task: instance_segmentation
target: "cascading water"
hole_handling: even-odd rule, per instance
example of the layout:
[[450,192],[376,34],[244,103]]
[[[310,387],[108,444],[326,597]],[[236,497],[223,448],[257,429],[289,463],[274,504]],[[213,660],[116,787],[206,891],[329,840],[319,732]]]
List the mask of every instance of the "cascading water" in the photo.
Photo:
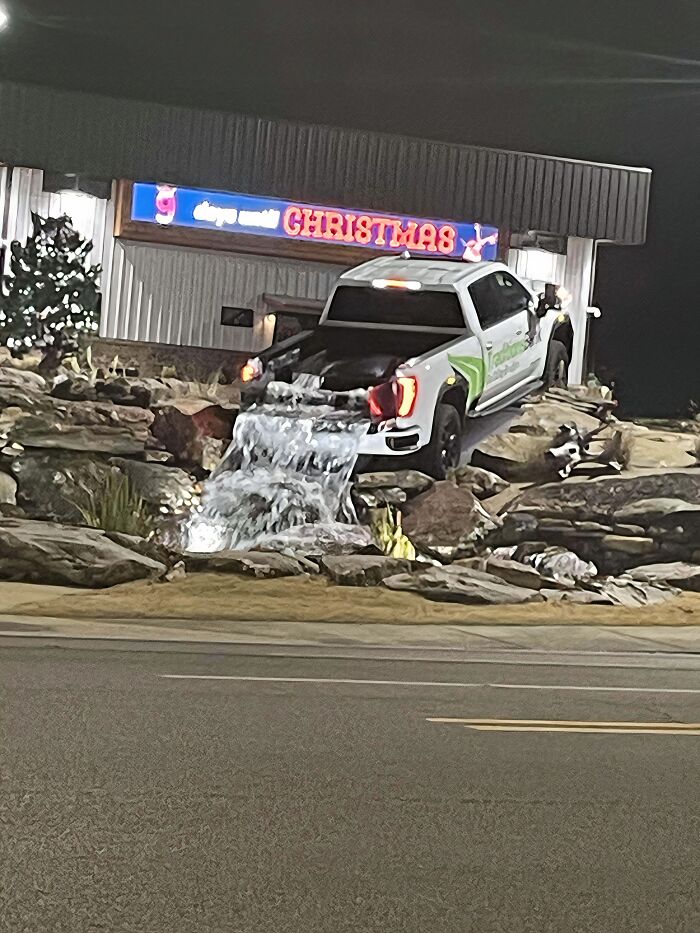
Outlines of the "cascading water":
[[357,457],[360,442],[368,427],[367,417],[362,411],[338,410],[332,405],[332,393],[323,393],[304,376],[293,384],[269,383],[265,396],[268,401],[257,404],[240,414],[235,423],[232,442],[220,464],[203,487],[201,505],[186,524],[186,548],[193,552],[211,552],[229,549],[247,549],[274,539],[278,547],[291,529],[312,525],[328,529],[339,523],[356,523],[356,518],[350,497],[350,479]]

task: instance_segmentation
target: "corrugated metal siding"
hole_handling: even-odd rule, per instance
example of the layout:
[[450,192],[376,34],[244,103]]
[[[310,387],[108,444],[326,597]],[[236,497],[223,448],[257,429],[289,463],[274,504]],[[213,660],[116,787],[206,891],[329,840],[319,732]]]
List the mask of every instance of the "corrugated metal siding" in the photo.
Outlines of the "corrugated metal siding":
[[[105,338],[228,349],[249,352],[261,349],[265,344],[265,307],[262,297],[264,293],[325,300],[343,267],[334,265],[182,249],[115,240],[108,295],[102,318],[101,335]],[[220,325],[222,306],[250,308],[257,312],[254,330]]]
[[0,82],[0,160],[66,172],[78,172],[97,177],[171,182],[315,202],[457,220],[475,220],[518,231],[539,230],[565,235],[641,244],[645,238],[651,175],[648,171],[449,144],[406,137],[151,104]]

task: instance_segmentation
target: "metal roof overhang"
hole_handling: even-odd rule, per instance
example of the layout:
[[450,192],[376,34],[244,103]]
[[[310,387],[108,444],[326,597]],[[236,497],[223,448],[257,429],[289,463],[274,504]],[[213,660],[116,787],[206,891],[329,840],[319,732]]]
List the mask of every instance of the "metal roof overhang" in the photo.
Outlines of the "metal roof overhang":
[[384,211],[449,220],[477,221],[520,233],[530,230],[637,245],[645,241],[651,174],[649,170],[438,142],[423,139],[218,112],[189,109],[0,81],[0,160],[7,163],[105,179],[160,181],[353,208]]

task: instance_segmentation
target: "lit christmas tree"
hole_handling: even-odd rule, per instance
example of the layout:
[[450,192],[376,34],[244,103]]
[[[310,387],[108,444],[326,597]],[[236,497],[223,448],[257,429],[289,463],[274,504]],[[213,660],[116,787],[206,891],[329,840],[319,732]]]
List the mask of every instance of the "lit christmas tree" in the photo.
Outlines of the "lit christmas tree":
[[54,371],[65,357],[77,353],[83,343],[98,330],[100,299],[97,283],[101,272],[100,265],[90,266],[87,260],[93,246],[73,228],[69,217],[44,218],[32,213],[33,231],[25,246],[16,241],[11,244],[10,274],[3,276],[0,292],[0,345],[7,346],[14,357],[20,357],[33,349],[42,350],[43,358],[39,368],[47,372]]

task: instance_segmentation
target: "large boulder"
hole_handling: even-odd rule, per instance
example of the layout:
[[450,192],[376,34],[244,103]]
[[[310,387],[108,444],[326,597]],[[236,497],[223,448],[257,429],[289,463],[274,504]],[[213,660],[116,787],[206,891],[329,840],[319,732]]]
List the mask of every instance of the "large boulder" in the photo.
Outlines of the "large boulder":
[[384,579],[384,586],[392,590],[413,592],[435,601],[460,603],[478,605],[495,605],[518,604],[545,601],[539,592],[506,583],[497,576],[466,567],[454,565],[444,567],[430,567],[414,573],[401,574]]
[[0,386],[5,387],[12,387],[30,392],[42,392],[47,390],[47,384],[45,379],[39,374],[29,370],[24,370],[8,366],[4,366],[0,365]]
[[452,558],[468,552],[490,531],[494,530],[498,523],[489,515],[476,497],[469,489],[458,486],[447,480],[437,482],[428,490],[406,504],[403,521],[403,531],[418,549],[432,551],[442,556]]
[[87,454],[69,451],[54,450],[26,452],[12,461],[12,470],[18,485],[17,501],[30,518],[46,519],[67,524],[81,525],[85,523],[81,508],[88,508],[91,494],[104,487],[109,476],[118,474],[117,469],[105,461]]
[[522,512],[543,516],[556,516],[576,520],[593,520],[609,523],[621,515],[629,516],[628,507],[640,500],[664,498],[680,499],[695,505],[700,504],[700,471],[691,470],[631,476],[604,477],[592,480],[571,480],[564,483],[552,483],[526,490],[509,505],[509,513]]
[[542,481],[557,474],[557,464],[546,454],[563,425],[574,424],[584,434],[600,427],[601,419],[596,412],[603,403],[602,399],[588,403],[565,392],[560,394],[549,393],[529,401],[522,405],[503,432],[490,435],[477,443],[472,456],[473,463],[511,481]]
[[259,578],[273,578],[303,575],[309,571],[308,563],[290,556],[273,552],[251,551],[223,551],[212,553],[188,553],[184,555],[184,561],[187,572],[199,572],[250,575]]
[[234,423],[237,413],[237,406],[231,405],[224,406],[201,398],[172,399],[156,408],[152,433],[173,456],[178,464],[193,469],[211,470],[216,464],[212,461],[220,457],[232,436]]
[[676,513],[685,513],[695,511],[700,512],[700,503],[692,503],[680,498],[658,497],[657,498],[643,499],[631,503],[618,510],[614,516],[617,522],[638,524],[644,527],[648,527]]
[[141,454],[150,438],[149,429],[153,421],[153,413],[144,409],[120,406],[98,402],[76,402],[62,401],[45,396],[30,401],[26,407],[14,408],[15,414],[11,425],[6,430],[8,442],[27,448],[57,449],[127,456]]
[[350,586],[377,586],[387,577],[410,571],[411,567],[411,561],[389,557],[382,555],[366,555],[356,554],[350,555],[334,556],[330,555],[322,558],[321,567],[327,576],[336,584]]
[[700,565],[682,562],[665,563],[642,565],[629,571],[629,576],[637,582],[669,585],[687,591],[700,592]]
[[23,582],[102,588],[141,579],[156,579],[166,572],[165,565],[113,542],[99,529],[73,527],[53,523],[0,517],[0,579]]

